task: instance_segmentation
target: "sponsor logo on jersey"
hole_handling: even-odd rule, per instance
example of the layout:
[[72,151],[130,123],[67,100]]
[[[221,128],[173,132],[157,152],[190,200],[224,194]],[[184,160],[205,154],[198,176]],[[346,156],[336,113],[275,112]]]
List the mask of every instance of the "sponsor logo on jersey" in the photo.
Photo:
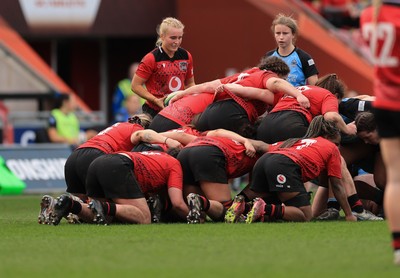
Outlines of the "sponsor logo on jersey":
[[178,78],[180,77],[174,76],[169,80],[169,82],[168,87],[171,92],[174,92],[179,90],[182,86],[182,81]]
[[315,64],[313,59],[309,59],[308,62],[309,67],[310,66]]
[[277,182],[280,184],[284,184],[286,181],[286,177],[284,175],[280,174],[278,175],[277,176]]
[[179,67],[181,71],[187,71],[188,63],[184,61],[179,63]]

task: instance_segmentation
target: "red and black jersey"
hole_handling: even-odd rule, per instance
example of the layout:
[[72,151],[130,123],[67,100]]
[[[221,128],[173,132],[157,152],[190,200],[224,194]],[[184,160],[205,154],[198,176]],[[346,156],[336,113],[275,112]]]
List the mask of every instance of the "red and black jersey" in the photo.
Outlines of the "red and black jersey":
[[[180,48],[176,51],[173,57],[171,58],[163,51],[161,47],[158,47],[151,52],[144,56],[138,67],[136,74],[141,78],[147,80],[145,84],[147,89],[150,93],[158,98],[160,98],[171,93],[185,88],[185,82],[189,79],[193,77],[193,60],[191,55],[187,50]],[[146,102],[153,110],[160,111],[159,107],[150,102]]]
[[244,145],[234,140],[227,138],[222,137],[206,136],[202,136],[204,137],[199,137],[186,146],[184,147],[186,148],[198,146],[215,146],[219,148],[223,153],[226,159],[226,170],[228,178],[234,178],[239,177],[249,172],[253,167],[257,160],[260,156],[256,155],[253,159],[245,154],[245,149]]
[[[245,87],[253,87],[262,89],[266,89],[266,83],[269,78],[274,77],[278,77],[276,74],[270,71],[261,70],[257,68],[252,68],[242,73],[237,74],[227,78],[220,80],[229,83],[235,83],[241,85]],[[218,94],[214,100],[215,101],[231,98],[237,102],[246,112],[250,121],[253,122],[261,115],[267,110],[268,105],[260,100],[244,99],[232,93],[227,90]]]
[[220,79],[220,81],[222,84],[235,83],[247,77],[252,73],[262,71],[258,67],[254,67],[238,73]]
[[133,162],[134,166],[133,171],[143,193],[151,193],[160,191],[164,186],[177,188],[182,190],[183,175],[180,163],[177,159],[163,152],[151,151],[145,152],[119,152],[129,156]]
[[302,173],[302,178],[304,182],[311,180],[317,177],[326,169],[329,177],[330,176],[341,178],[341,156],[338,147],[330,141],[322,137],[313,138],[301,139],[292,146],[288,148],[278,148],[282,143],[281,141],[270,146],[268,153],[275,153],[284,155],[288,157],[301,167]]
[[377,21],[373,23],[374,7],[366,8],[361,15],[360,19],[360,23],[363,37],[370,47],[375,67],[374,91],[376,98],[373,106],[383,109],[400,111],[400,3],[395,4],[383,3],[379,10]]
[[204,136],[206,135],[208,131],[202,132],[201,132],[194,128],[190,126],[185,125],[180,128],[175,129],[168,131],[171,132],[182,132],[190,135],[199,136]]
[[134,146],[131,140],[131,134],[136,131],[143,130],[142,126],[138,124],[134,124],[127,122],[119,122],[101,131],[95,136],[90,139],[77,148],[95,148],[100,150],[108,154],[113,152],[120,151],[130,151]]
[[290,110],[297,111],[303,114],[310,123],[314,117],[319,115],[323,115],[328,112],[338,112],[338,98],[329,91],[323,88],[315,86],[308,85],[306,86],[301,86],[296,88],[301,91],[303,95],[309,99],[310,103],[310,108],[305,108],[301,106],[298,102],[296,98],[286,95],[281,98],[275,106],[270,113],[281,111]]
[[204,111],[208,105],[212,103],[214,98],[214,93],[201,93],[199,94],[188,95],[180,99],[175,102],[170,104],[159,112],[159,114],[177,123],[182,126],[189,124],[192,122],[194,116]]

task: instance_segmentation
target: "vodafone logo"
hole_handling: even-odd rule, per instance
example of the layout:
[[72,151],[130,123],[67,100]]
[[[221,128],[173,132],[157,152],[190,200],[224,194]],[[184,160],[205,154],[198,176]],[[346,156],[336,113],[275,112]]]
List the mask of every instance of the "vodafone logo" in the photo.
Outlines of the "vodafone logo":
[[280,174],[279,174],[276,179],[278,180],[276,181],[280,184],[284,184],[286,181],[286,177],[284,175]]
[[175,76],[171,78],[168,85],[170,91],[174,92],[179,90],[181,88],[182,84],[182,81],[177,77]]

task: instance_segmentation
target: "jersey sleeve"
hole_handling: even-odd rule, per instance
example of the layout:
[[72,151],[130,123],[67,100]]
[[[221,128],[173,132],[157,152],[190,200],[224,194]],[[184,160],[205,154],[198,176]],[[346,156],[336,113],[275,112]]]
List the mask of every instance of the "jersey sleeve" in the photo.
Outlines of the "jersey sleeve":
[[298,54],[302,65],[302,69],[305,77],[306,79],[311,76],[316,75],[319,73],[316,66],[313,58],[306,52],[300,49],[298,49]]
[[326,95],[326,96],[322,103],[321,111],[322,115],[323,115],[328,112],[338,112],[339,108],[338,99],[332,94],[330,93]]
[[193,59],[191,53],[187,51],[188,55],[188,67],[186,76],[186,80],[187,80],[193,77],[194,75],[194,68]]
[[151,53],[149,53],[144,56],[137,69],[136,74],[137,75],[141,78],[148,80],[150,77],[154,72],[155,67],[156,63],[155,62],[155,58],[153,54]]
[[341,171],[341,157],[338,149],[335,145],[332,149],[331,155],[326,164],[327,166],[327,170],[328,176],[336,177],[340,179],[342,178]]
[[170,173],[168,178],[168,182],[167,184],[168,188],[173,187],[177,188],[181,190],[182,190],[183,186],[183,174],[181,166],[179,161],[177,159],[172,166],[170,170]]

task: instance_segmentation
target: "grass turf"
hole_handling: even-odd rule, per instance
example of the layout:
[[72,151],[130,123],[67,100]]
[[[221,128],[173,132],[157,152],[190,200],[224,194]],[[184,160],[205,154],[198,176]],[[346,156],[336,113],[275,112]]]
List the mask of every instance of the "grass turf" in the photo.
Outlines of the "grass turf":
[[0,197],[0,277],[132,277],[317,277],[400,277],[400,268],[393,266],[389,232],[385,222],[368,222],[348,223],[344,221],[300,223],[259,223],[250,225],[242,224],[231,225],[220,223],[209,223],[202,225],[175,224],[98,226],[92,225],[69,225],[64,220],[57,226],[37,225],[37,218],[41,196],[31,195],[14,197],[6,196]]

